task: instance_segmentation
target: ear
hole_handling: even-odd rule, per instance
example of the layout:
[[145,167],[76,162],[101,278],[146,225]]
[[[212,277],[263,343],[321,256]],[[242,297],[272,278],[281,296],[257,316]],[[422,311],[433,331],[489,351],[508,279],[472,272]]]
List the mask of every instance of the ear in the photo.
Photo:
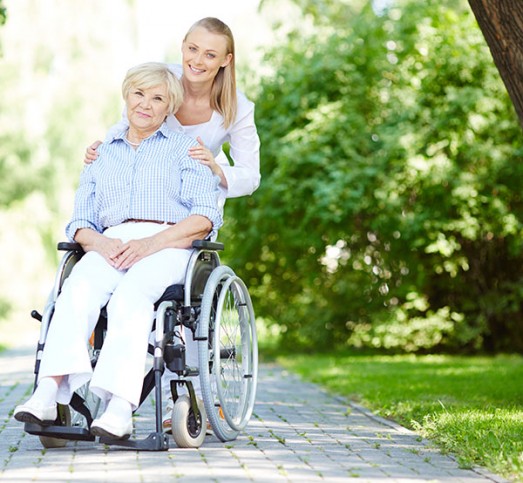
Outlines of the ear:
[[230,53],[226,56],[225,60],[221,65],[221,67],[225,67],[229,65],[232,60],[234,54]]

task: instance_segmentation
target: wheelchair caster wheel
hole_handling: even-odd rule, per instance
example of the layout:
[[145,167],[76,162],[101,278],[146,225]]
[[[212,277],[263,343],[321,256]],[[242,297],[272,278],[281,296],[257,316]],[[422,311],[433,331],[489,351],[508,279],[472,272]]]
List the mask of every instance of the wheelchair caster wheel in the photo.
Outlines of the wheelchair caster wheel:
[[[65,447],[68,440],[49,436],[44,436],[40,435],[39,438],[42,445],[45,449],[61,448]],[[58,415],[56,424],[60,426],[71,426],[71,413],[69,407],[64,405],[58,404]]]
[[203,402],[198,398],[198,408],[200,413],[197,418],[191,407],[190,397],[186,395],[182,395],[177,399],[173,409],[172,418],[172,435],[178,447],[183,448],[197,448],[202,445],[206,435],[206,425],[207,417]]

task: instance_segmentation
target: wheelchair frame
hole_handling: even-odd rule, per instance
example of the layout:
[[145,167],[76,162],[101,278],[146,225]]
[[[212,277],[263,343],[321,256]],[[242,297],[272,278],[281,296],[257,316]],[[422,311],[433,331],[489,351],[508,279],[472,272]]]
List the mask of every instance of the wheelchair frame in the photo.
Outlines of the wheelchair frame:
[[[200,447],[205,437],[207,416],[215,435],[223,442],[233,440],[247,425],[253,410],[257,385],[258,353],[254,312],[247,287],[231,268],[221,265],[218,252],[223,250],[223,244],[204,240],[198,240],[192,243],[193,251],[188,264],[184,285],[170,285],[155,305],[154,344],[149,343],[149,354],[153,356],[152,366],[145,376],[140,399],[140,407],[154,389],[155,409],[155,430],[143,439],[112,439],[100,436],[99,443],[151,451],[168,450],[169,438],[162,429],[162,375],[166,366],[180,378],[171,382],[171,392],[174,403],[172,422],[173,437],[179,447]],[[75,392],[69,406],[58,404],[58,418],[50,427],[25,422],[24,429],[27,433],[39,436],[44,448],[63,447],[68,440],[95,441],[96,437],[90,433],[90,427],[99,409],[100,400],[89,392],[88,384]],[[75,243],[60,242],[57,250],[65,251],[58,269],[52,289],[42,315],[35,311],[30,314],[42,324],[36,351],[34,388],[36,388],[41,360],[56,301],[64,281],[83,254],[81,246]],[[189,328],[198,344],[199,368],[188,367],[185,362],[185,344],[178,336],[185,328]],[[107,321],[104,307],[101,312],[91,343],[92,364],[94,369],[103,342]],[[199,403],[189,376],[200,376],[203,404]],[[187,386],[188,396],[179,396],[177,388],[183,385]]]

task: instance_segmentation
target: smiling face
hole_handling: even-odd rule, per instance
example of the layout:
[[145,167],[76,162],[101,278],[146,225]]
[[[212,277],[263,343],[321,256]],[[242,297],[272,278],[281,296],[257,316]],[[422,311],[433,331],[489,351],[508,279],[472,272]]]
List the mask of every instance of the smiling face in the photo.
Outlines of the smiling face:
[[144,88],[135,87],[131,87],[126,97],[127,114],[129,120],[130,130],[137,133],[140,133],[140,137],[145,137],[156,131],[164,121],[169,112],[169,103],[168,90],[166,84],[161,84],[156,86]]
[[193,29],[187,36],[182,45],[183,67],[183,74],[186,80],[190,82],[205,83],[212,83],[221,67],[227,66],[232,60],[232,53],[228,53],[227,39],[225,36],[212,33],[200,26]]

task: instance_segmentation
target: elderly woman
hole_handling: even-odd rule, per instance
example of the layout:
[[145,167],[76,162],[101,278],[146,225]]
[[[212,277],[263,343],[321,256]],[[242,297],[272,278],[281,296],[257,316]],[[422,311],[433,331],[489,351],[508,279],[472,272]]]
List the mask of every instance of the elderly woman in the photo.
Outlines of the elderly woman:
[[[66,228],[67,237],[81,244],[86,253],[73,269],[58,298],[46,342],[40,368],[38,385],[30,400],[15,409],[15,419],[45,425],[54,422],[57,412],[56,403],[68,404],[74,391],[90,380],[90,389],[106,403],[106,410],[91,426],[92,434],[126,439],[132,432],[132,412],[139,404],[149,336],[152,327],[154,303],[168,286],[183,282],[193,240],[214,235],[222,222],[218,202],[218,179],[208,168],[188,156],[189,148],[197,143],[183,134],[167,129],[164,120],[177,110],[183,99],[183,90],[179,81],[164,64],[148,63],[130,69],[123,83],[122,89],[130,125],[99,147],[99,160],[84,169],[76,196],[73,216]],[[86,343],[98,319],[100,308],[107,304],[108,330],[96,368],[92,371]]]

